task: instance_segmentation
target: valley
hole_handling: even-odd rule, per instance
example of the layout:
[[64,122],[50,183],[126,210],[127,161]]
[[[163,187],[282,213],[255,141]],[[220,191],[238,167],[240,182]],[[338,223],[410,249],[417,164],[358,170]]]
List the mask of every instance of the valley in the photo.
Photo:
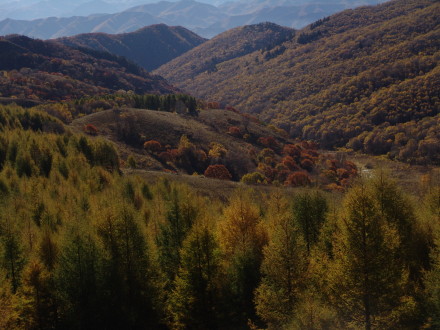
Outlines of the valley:
[[266,0],[150,2],[134,0],[66,3],[62,1],[17,0],[6,4],[0,0],[0,35],[0,62],[0,329],[168,329],[172,330],[403,329],[436,329],[440,327],[440,179],[439,1],[430,0],[331,0]]

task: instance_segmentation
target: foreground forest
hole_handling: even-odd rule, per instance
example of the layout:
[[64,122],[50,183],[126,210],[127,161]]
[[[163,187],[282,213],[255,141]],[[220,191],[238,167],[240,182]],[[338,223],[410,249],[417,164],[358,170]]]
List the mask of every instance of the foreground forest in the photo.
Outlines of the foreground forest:
[[117,328],[190,329],[284,329],[298,328],[316,329],[367,328],[385,329],[431,327],[440,327],[440,193],[438,172],[428,173],[410,195],[383,173],[376,173],[371,179],[359,177],[346,194],[328,194],[311,188],[258,190],[240,186],[227,198],[207,198],[186,186],[163,179],[149,185],[142,177],[122,175],[117,151],[111,144],[99,138],[91,138],[71,133],[61,122],[43,112],[11,106],[2,108],[0,142],[0,329],[78,329]]

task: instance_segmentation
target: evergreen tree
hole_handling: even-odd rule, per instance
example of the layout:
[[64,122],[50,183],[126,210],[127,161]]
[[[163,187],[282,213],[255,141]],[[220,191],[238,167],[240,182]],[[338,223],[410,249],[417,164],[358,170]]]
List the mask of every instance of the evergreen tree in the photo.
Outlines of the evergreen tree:
[[54,282],[52,277],[39,262],[30,262],[23,272],[23,283],[18,293],[17,305],[15,307],[19,315],[16,326],[20,328],[31,329],[52,329],[57,327],[58,321],[58,303],[55,292]]
[[197,209],[187,200],[181,197],[179,191],[175,188],[173,188],[171,194],[171,199],[165,222],[160,225],[159,235],[158,236],[156,242],[159,252],[159,263],[169,285],[174,279],[180,265],[180,251],[182,244],[193,224],[197,216]]
[[58,266],[56,270],[56,282],[58,294],[62,303],[61,313],[62,325],[66,327],[85,329],[97,327],[102,327],[105,325],[103,315],[101,308],[106,304],[104,295],[101,286],[103,278],[102,261],[95,241],[90,234],[77,232],[74,231],[69,233],[68,237],[61,248]]
[[351,325],[357,327],[361,326],[368,330],[374,327],[395,327],[401,314],[413,304],[413,300],[406,296],[407,275],[399,257],[399,250],[400,242],[397,229],[386,221],[375,199],[374,190],[364,185],[359,185],[351,190],[346,196],[344,204],[345,214],[340,220],[338,233],[333,249],[334,259],[328,273],[328,291],[330,302]]
[[1,263],[2,267],[6,270],[6,278],[10,281],[12,292],[15,293],[20,285],[21,272],[24,266],[25,261],[22,248],[21,243],[19,239],[19,235],[13,229],[10,219],[6,219],[3,223],[0,223],[2,225],[0,229],[1,257]]
[[434,245],[432,249],[430,257],[431,257],[430,270],[424,275],[425,294],[428,323],[432,328],[440,328],[440,186],[435,188],[426,196],[428,215],[429,219],[433,225],[434,231]]
[[294,216],[302,232],[306,244],[308,255],[312,247],[317,241],[319,236],[320,230],[325,220],[325,216],[328,208],[325,198],[318,192],[311,194],[307,192],[303,194],[299,194],[294,197],[293,210]]
[[277,200],[274,197],[270,202],[271,207],[268,217],[268,224],[269,242],[263,251],[264,257],[261,269],[262,275],[262,280],[256,291],[255,303],[258,315],[267,323],[270,329],[280,329],[284,326],[288,325],[294,316],[295,312],[295,308],[305,285],[307,263],[306,248],[297,224],[290,210],[290,205],[284,198]]
[[262,259],[262,250],[267,240],[267,236],[260,222],[260,214],[259,209],[256,204],[252,202],[252,198],[250,192],[238,191],[236,195],[232,197],[229,205],[224,212],[224,220],[220,225],[220,240],[225,260],[225,266],[227,277],[227,303],[229,307],[231,321],[241,326],[245,325],[249,319],[254,319],[256,315],[253,302],[254,298],[254,292],[260,280],[260,270]]
[[181,252],[181,266],[174,282],[174,288],[169,298],[168,307],[171,328],[176,329],[213,329],[217,328],[217,320],[216,309],[218,290],[219,260],[219,252],[217,244],[213,235],[206,226],[201,227],[195,227],[184,242]]
[[105,306],[106,319],[109,327],[118,327],[141,328],[157,326],[158,318],[157,314],[153,307],[153,303],[156,298],[154,283],[154,273],[151,267],[146,241],[134,210],[127,205],[113,201],[113,205],[103,212],[101,220],[98,224],[98,232],[105,254],[103,267],[105,291],[108,296],[108,301]]

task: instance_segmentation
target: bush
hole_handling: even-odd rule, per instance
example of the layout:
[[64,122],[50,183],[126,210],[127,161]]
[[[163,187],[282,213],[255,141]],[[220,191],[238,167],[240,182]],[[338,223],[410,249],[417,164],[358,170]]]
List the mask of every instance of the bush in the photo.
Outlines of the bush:
[[143,146],[145,150],[151,153],[155,153],[160,152],[162,148],[161,144],[158,141],[152,140],[145,142]]
[[310,184],[311,182],[310,178],[308,174],[304,172],[295,172],[291,174],[290,174],[285,182],[285,185],[296,186],[305,186]]
[[88,124],[84,126],[84,132],[90,135],[95,136],[98,134],[98,130],[95,126],[91,124]]
[[246,174],[241,178],[241,182],[245,183],[246,184],[261,184],[265,182],[265,177],[259,172],[253,172],[255,173],[250,173]]
[[227,180],[231,180],[232,177],[228,169],[223,165],[210,165],[205,171],[204,173],[205,177],[217,179]]

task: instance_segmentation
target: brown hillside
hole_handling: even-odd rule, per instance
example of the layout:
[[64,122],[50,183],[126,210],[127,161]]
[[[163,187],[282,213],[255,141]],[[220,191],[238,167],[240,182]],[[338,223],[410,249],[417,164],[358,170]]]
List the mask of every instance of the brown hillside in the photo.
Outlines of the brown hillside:
[[0,37],[0,96],[23,99],[44,100],[61,100],[78,98],[91,95],[96,95],[114,92],[120,90],[131,90],[139,94],[150,93],[172,93],[177,90],[160,77],[152,75],[143,69],[121,57],[88,49],[77,50],[54,42],[37,40],[22,36],[13,35],[5,37]]
[[[322,148],[346,147],[372,154],[387,154],[390,158],[415,163],[440,163],[439,111],[440,107],[440,71],[439,67],[440,51],[440,2],[427,0],[393,0],[377,6],[348,10],[319,21],[296,33],[296,37],[274,46],[271,50],[254,52],[217,64],[215,70],[202,72],[196,69],[198,63],[186,62],[185,72],[175,77],[170,63],[156,71],[173,83],[196,96],[232,105],[243,111],[260,114],[262,118],[278,125],[289,131],[292,137],[319,141]],[[180,62],[178,57],[172,63]]]
[[291,38],[294,34],[294,30],[271,23],[260,23],[260,24],[245,26],[232,29],[219,35],[159,68],[155,73],[166,76],[168,80],[182,87],[192,89],[191,80],[199,75],[208,74],[217,71],[217,65],[230,60],[240,57],[258,50],[269,49],[278,44]]
[[[81,132],[86,124],[92,124],[97,128],[100,134],[117,143],[125,160],[131,152],[136,155],[138,162],[145,168],[160,170],[168,169],[173,171],[178,169],[169,166],[153,157],[140,146],[129,146],[121,140],[119,133],[122,127],[128,127],[130,131],[135,131],[141,136],[143,141],[156,140],[163,146],[177,147],[182,136],[186,135],[196,147],[208,154],[213,142],[219,143],[225,147],[227,151],[222,162],[234,173],[234,177],[238,179],[244,174],[255,170],[256,165],[250,153],[255,148],[257,153],[262,147],[254,143],[259,137],[274,136],[281,141],[286,141],[283,137],[269,129],[246,118],[239,114],[224,110],[209,110],[201,111],[198,117],[185,116],[174,113],[139,109],[132,109],[128,110],[112,110],[104,111],[83,117],[72,122],[71,126]],[[228,129],[232,126],[238,127],[252,136],[254,141],[248,142],[228,134]]]

